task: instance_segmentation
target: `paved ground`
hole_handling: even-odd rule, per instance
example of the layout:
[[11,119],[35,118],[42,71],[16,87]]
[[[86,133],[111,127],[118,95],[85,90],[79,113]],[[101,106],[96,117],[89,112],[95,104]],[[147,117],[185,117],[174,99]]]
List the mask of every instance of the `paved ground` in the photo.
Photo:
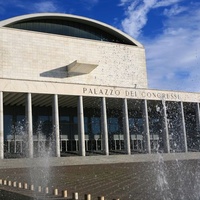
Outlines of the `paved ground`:
[[[73,192],[79,192],[79,199],[84,199],[84,194],[90,193],[93,200],[97,199],[98,196],[105,196],[105,200],[110,200],[118,198],[122,200],[200,200],[200,160],[196,159],[188,160],[168,160],[163,162],[162,158],[153,162],[134,162],[98,164],[91,164],[60,166],[53,166],[49,168],[40,167],[36,165],[30,168],[14,168],[0,169],[0,178],[15,181],[31,183],[44,186],[48,185],[51,188],[58,188],[59,191],[67,189],[70,197]],[[25,192],[20,188],[21,193]]]

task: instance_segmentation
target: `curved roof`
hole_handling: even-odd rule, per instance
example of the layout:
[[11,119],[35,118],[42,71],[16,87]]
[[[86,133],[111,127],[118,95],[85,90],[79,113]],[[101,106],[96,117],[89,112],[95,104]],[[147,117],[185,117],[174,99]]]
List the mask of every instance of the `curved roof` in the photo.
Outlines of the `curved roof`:
[[[17,24],[18,25],[25,23],[38,22],[42,20],[44,24],[44,20],[54,20],[54,24],[58,23],[58,21],[62,21],[66,22],[75,23],[79,25],[87,26],[93,29],[96,33],[100,33],[105,35],[107,36],[109,41],[112,41],[110,38],[114,38],[113,41],[115,42],[126,44],[133,45],[140,47],[143,47],[143,45],[128,35],[121,31],[109,25],[96,20],[91,19],[84,17],[73,15],[66,14],[50,13],[41,13],[37,14],[29,14],[11,18],[6,20],[0,21],[0,27],[10,27],[17,28]],[[72,35],[70,36],[81,37],[80,35],[74,36],[76,35]],[[21,29],[31,30],[33,29],[27,29],[22,27]],[[44,31],[39,31],[42,32],[46,32]],[[56,33],[59,34],[61,33]],[[94,39],[96,38],[91,38]]]

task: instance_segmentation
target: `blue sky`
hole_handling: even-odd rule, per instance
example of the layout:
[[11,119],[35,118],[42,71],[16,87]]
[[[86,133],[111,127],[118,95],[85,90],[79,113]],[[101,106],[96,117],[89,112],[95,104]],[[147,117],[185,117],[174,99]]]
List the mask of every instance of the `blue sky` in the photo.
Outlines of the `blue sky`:
[[0,0],[0,20],[6,19],[14,16],[32,13],[47,12],[54,12],[78,15],[98,20],[113,26],[127,33],[143,44],[146,50],[146,56],[148,76],[149,88],[169,90],[180,90],[185,91],[200,92],[200,0]]

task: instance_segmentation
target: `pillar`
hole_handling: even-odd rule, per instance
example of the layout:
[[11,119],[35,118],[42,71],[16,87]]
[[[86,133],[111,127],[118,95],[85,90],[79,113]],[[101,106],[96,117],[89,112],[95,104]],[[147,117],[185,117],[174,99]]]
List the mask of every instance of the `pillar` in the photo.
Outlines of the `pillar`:
[[124,137],[124,141],[126,153],[129,155],[131,154],[130,141],[129,123],[128,110],[127,99],[123,99],[123,121]]
[[147,153],[151,153],[150,137],[149,125],[148,112],[147,104],[147,100],[145,100],[147,99],[143,100],[143,116],[144,126],[145,142],[146,146],[145,144]]
[[165,153],[169,153],[170,151],[169,135],[168,126],[167,113],[166,106],[166,102],[164,101],[162,102],[163,108],[163,114],[162,112],[163,120],[163,127],[162,129],[163,133],[164,151]]
[[182,140],[181,142],[183,143],[183,148],[184,152],[188,152],[187,143],[186,129],[185,124],[184,110],[183,106],[183,102],[180,102],[181,117],[181,123],[182,129],[181,131],[182,137],[181,136]]
[[59,113],[58,100],[58,96],[59,95],[55,94],[53,96],[53,117],[52,115],[53,123],[53,131],[54,129],[53,134],[54,134],[53,138],[55,141],[54,140],[55,144],[55,155],[56,157],[60,157],[60,140],[59,125]]
[[197,133],[199,136],[200,130],[200,108],[199,103],[196,103],[196,115],[197,129]]
[[31,158],[33,158],[33,132],[32,117],[32,97],[31,93],[29,93],[27,94],[26,103],[26,121],[27,125],[28,141],[28,156]]
[[79,146],[79,153],[81,156],[85,156],[85,137],[84,122],[84,118],[83,103],[83,98],[84,97],[80,96],[78,98],[78,130]]
[[[196,134],[199,135],[200,135],[200,108],[199,103],[196,103],[196,111],[195,109],[196,115],[196,122],[197,124],[196,123],[197,130]],[[198,150],[200,148],[200,144],[198,141]]]
[[105,97],[102,97],[101,113],[101,126],[102,138],[102,142],[103,150],[105,155],[109,155],[109,150],[108,139],[108,135],[107,120],[106,102],[106,101]]
[[3,159],[4,157],[4,133],[3,118],[3,93],[4,92],[0,91],[0,159]]

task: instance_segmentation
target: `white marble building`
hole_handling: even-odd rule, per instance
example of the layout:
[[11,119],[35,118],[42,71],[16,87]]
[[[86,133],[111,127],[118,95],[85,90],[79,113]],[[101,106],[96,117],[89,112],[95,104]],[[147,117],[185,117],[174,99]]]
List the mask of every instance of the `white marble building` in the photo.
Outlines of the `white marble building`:
[[78,154],[82,156],[97,154],[118,154],[153,153],[159,151],[167,153],[178,152],[199,151],[200,141],[199,129],[200,117],[199,105],[200,99],[200,94],[174,91],[164,91],[148,89],[145,59],[145,50],[142,44],[124,33],[106,24],[90,19],[73,15],[44,13],[45,14],[34,14],[21,16],[2,21],[0,21],[0,145],[0,159],[16,156],[23,157],[32,157],[37,156],[41,148],[47,149],[51,148],[56,157]]

